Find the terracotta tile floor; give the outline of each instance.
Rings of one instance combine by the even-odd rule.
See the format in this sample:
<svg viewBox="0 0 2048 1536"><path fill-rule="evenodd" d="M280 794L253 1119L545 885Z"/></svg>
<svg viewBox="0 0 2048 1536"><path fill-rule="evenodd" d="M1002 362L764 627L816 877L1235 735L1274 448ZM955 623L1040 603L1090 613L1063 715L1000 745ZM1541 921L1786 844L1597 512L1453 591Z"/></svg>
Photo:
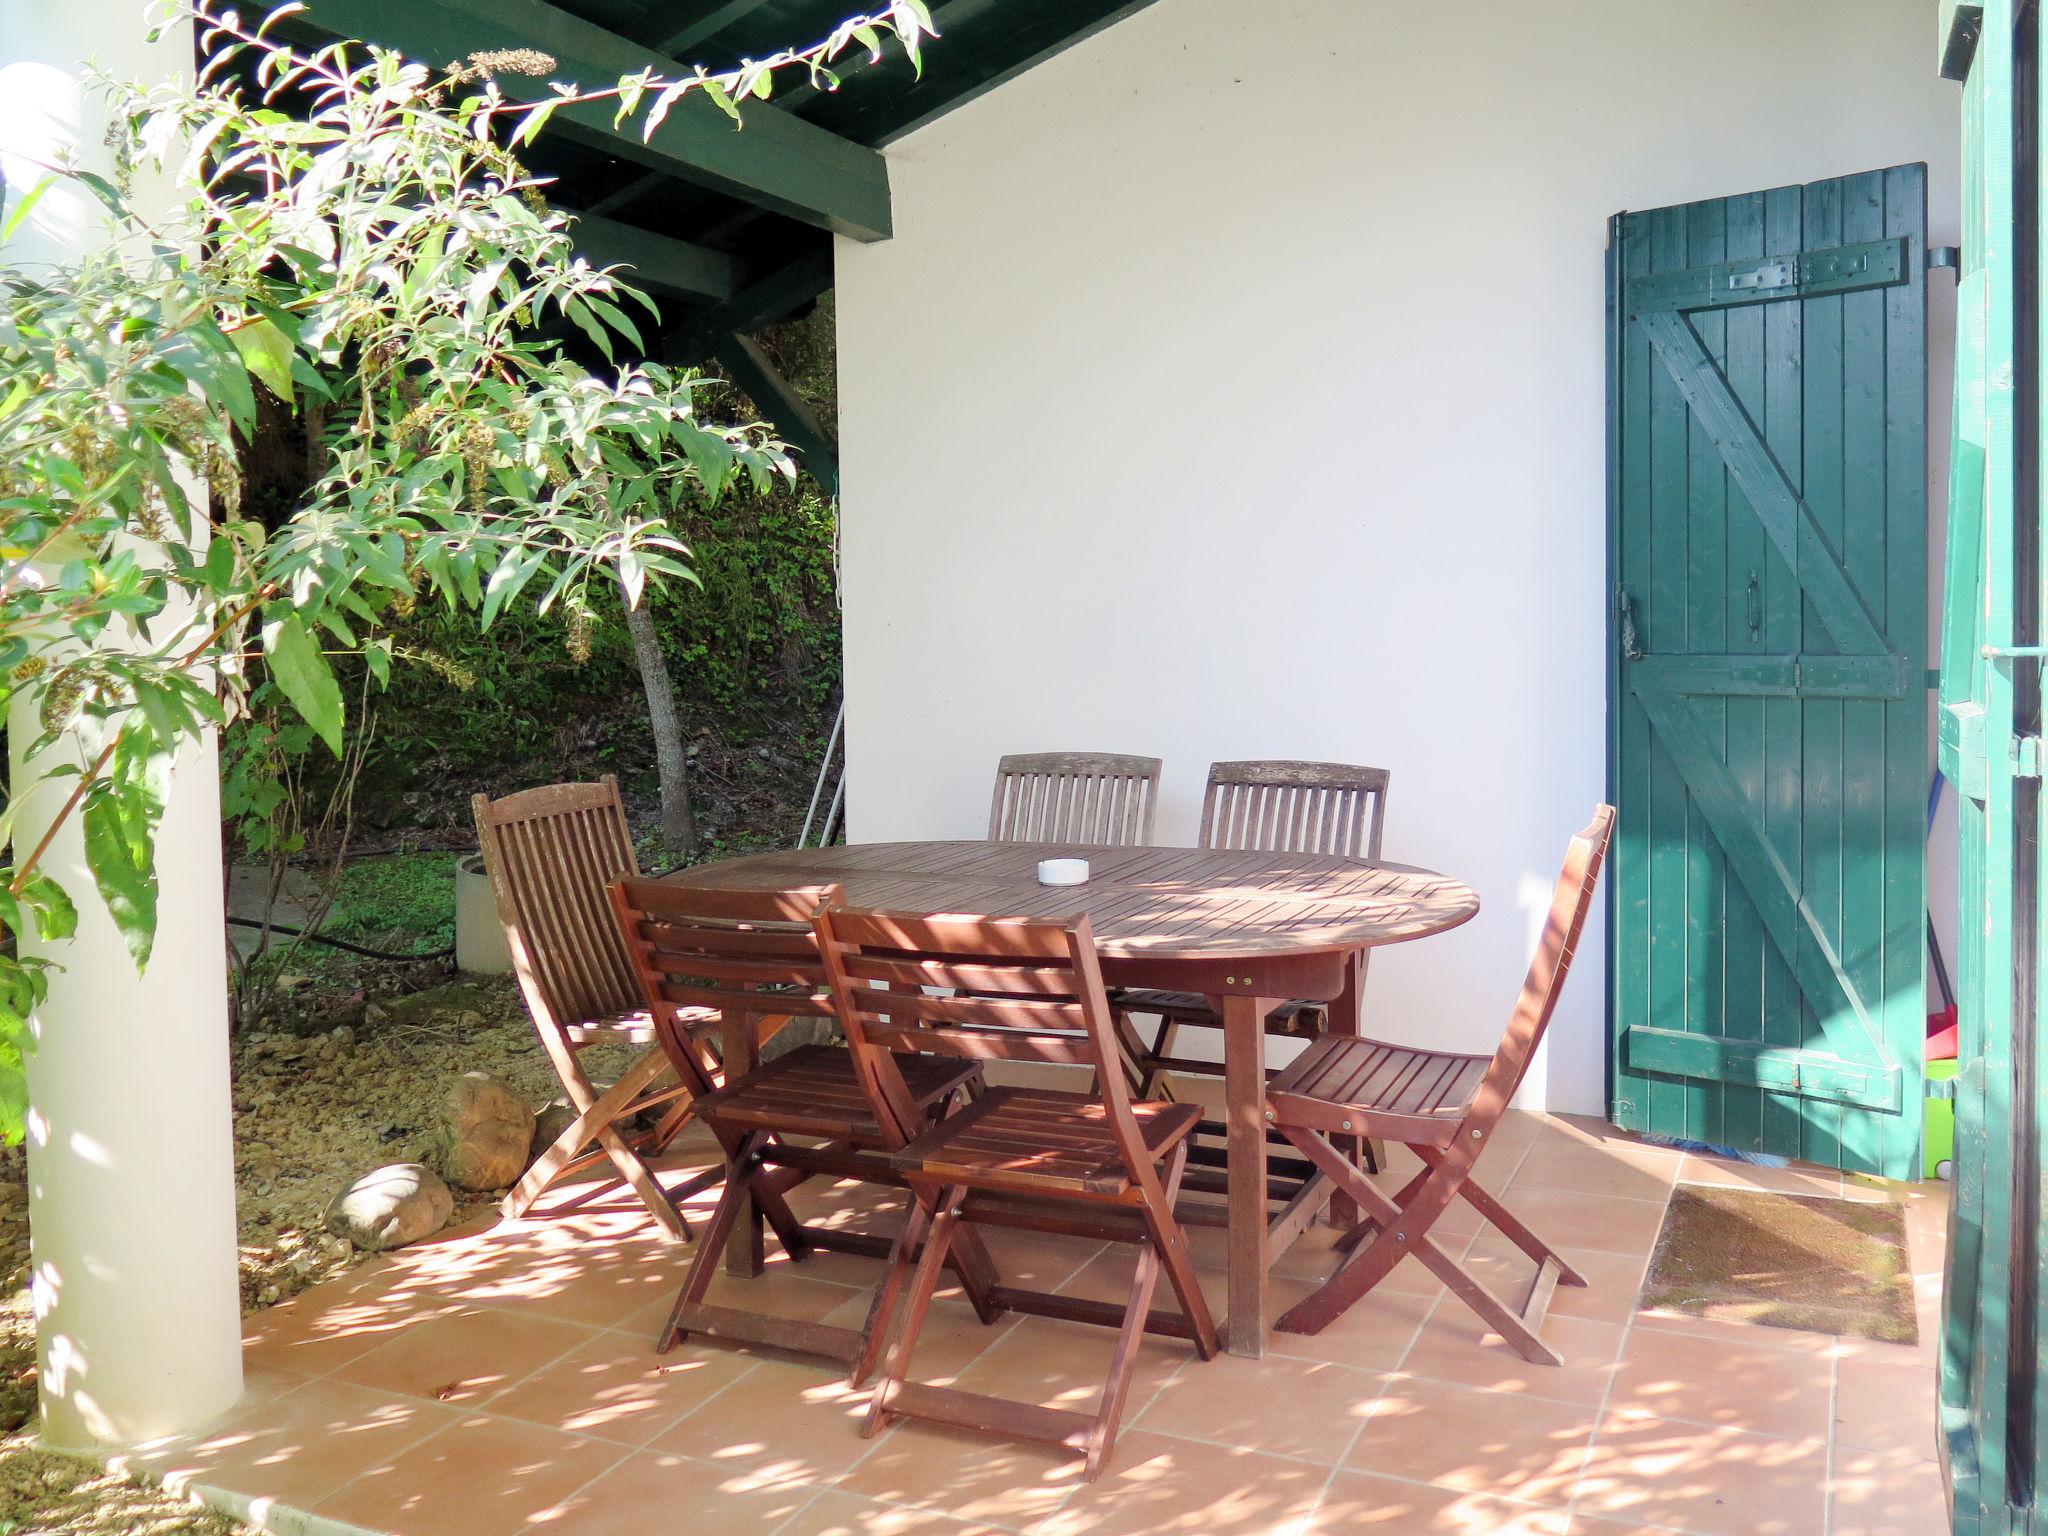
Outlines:
<svg viewBox="0 0 2048 1536"><path fill-rule="evenodd" d="M1277 1336L1266 1360L1197 1362L1183 1346L1147 1341L1114 1461L1091 1487L1061 1453L908 1425L862 1440L860 1399L825 1368L694 1344L657 1359L649 1346L684 1259L627 1200L572 1190L531 1219L462 1231L403 1252L252 1319L249 1397L211 1431L149 1450L140 1460L156 1473L403 1536L721 1536L927 1536L996 1530L1042 1536L1620 1535L1633 1529L1755 1536L1844 1536L1945 1530L1934 1450L1932 1349L1946 1189L1903 1186L1923 1341L1911 1347L1638 1314L1634 1303L1671 1184L1698 1179L1878 1199L1883 1189L1816 1170L1760 1171L1633 1144L1594 1123L1516 1114L1482 1170L1538 1228L1568 1239L1593 1288L1560 1291L1547 1333L1567 1359L1557 1370L1523 1363L1414 1264L1317 1339ZM959 1300L940 1301L922 1367L979 1389L1053 1402L1089 1401L1107 1355L1108 1334L1030 1318L983 1329ZM869 1262L824 1256L746 1284L747 1305L839 1322L861 1315ZM1127 1260L1083 1243L999 1232L991 1241L1006 1270L1076 1294L1118 1294ZM1324 1264L1329 1234L1318 1230L1279 1266L1276 1300L1302 1294ZM1507 1284L1525 1260L1469 1223L1449 1244ZM872 1216L874 1191L804 1190L807 1215ZM1220 1233L1197 1232L1196 1251L1220 1300ZM700 1141L671 1157L677 1174L711 1157Z"/></svg>

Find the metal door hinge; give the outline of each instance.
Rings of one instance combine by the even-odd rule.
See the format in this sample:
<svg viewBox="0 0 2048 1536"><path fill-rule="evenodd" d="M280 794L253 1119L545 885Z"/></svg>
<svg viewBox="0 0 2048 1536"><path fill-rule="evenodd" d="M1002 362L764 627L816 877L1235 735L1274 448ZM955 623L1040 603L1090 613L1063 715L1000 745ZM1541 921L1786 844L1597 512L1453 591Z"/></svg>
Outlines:
<svg viewBox="0 0 2048 1536"><path fill-rule="evenodd" d="M2039 779L2041 775L2041 739L2034 736L2019 736L2013 740L2013 772L2016 777Z"/></svg>
<svg viewBox="0 0 2048 1536"><path fill-rule="evenodd" d="M1926 265L1929 270L1945 268L1959 272L1962 252L1960 246L1934 246L1927 251Z"/></svg>
<svg viewBox="0 0 2048 1536"><path fill-rule="evenodd" d="M1617 588L1616 601L1616 614L1619 632L1619 641L1624 659L1631 661L1640 659L1644 654L1640 646L1633 598L1626 585Z"/></svg>

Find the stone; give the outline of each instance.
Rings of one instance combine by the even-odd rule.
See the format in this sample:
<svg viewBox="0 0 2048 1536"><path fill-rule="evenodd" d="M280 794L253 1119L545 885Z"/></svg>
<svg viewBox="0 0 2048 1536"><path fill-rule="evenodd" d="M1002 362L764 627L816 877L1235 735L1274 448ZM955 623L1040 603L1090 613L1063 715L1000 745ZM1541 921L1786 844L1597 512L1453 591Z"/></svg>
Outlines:
<svg viewBox="0 0 2048 1536"><path fill-rule="evenodd" d="M516 1181L525 1170L534 1135L535 1114L511 1086L483 1072L463 1073L449 1088L443 1099L437 1138L441 1171L453 1186L474 1192L502 1189Z"/></svg>
<svg viewBox="0 0 2048 1536"><path fill-rule="evenodd" d="M536 1117L534 1131L529 1154L529 1164L546 1151L577 1117L577 1112L567 1100L559 1098L543 1107Z"/></svg>
<svg viewBox="0 0 2048 1536"><path fill-rule="evenodd" d="M445 1182L425 1165L415 1163L384 1166L353 1179L331 1202L324 1218L329 1229L360 1248L375 1253L417 1242L440 1230L453 1214L454 1199Z"/></svg>

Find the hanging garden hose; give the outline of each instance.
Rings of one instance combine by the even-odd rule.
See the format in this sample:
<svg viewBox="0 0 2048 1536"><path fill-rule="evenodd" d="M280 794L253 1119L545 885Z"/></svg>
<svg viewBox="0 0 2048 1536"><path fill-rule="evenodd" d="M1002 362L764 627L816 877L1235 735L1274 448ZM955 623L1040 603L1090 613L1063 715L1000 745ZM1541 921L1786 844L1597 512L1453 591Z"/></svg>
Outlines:
<svg viewBox="0 0 2048 1536"><path fill-rule="evenodd" d="M229 925L260 929L336 948L355 955L386 961L416 961L448 958L456 954L453 944L437 950L401 953L383 951L280 923L230 916L226 919Z"/></svg>

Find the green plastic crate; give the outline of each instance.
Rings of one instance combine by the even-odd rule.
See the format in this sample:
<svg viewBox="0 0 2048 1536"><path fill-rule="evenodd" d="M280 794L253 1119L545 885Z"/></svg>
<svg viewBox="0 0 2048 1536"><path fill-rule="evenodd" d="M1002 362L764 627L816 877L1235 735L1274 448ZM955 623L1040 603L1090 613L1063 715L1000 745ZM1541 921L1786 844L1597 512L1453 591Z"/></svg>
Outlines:
<svg viewBox="0 0 2048 1536"><path fill-rule="evenodd" d="M1954 1079L1957 1075L1959 1064L1955 1059L1925 1063L1926 1093L1923 1137L1924 1147L1924 1178L1931 1179L1950 1177L1955 1137Z"/></svg>

